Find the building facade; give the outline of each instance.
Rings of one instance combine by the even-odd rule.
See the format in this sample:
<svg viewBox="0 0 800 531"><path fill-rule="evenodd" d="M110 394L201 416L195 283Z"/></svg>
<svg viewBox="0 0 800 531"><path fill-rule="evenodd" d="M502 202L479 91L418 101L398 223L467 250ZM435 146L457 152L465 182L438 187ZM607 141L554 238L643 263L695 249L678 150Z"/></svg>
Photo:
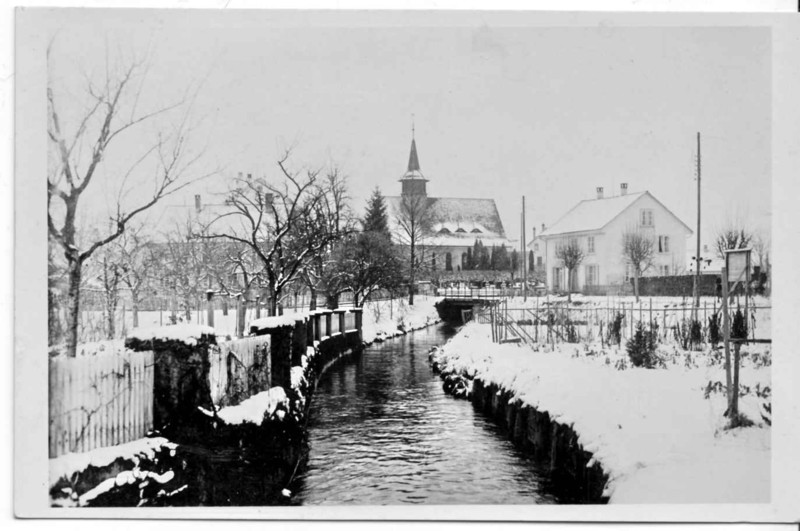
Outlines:
<svg viewBox="0 0 800 531"><path fill-rule="evenodd" d="M549 228L543 231L537 239L540 246L545 245L542 253L548 288L551 292L563 292L568 290L590 294L624 293L629 290L633 269L623 254L623 235L628 232L641 232L653 242L653 263L643 272L641 276L666 276L683 273L686 262L686 244L692 230L649 192L627 193L627 183L622 183L618 196L604 197L602 188L597 189L597 198L580 202ZM567 245L571 241L577 243L585 257L572 275L571 286L567 285L569 275L562 261L557 256L557 249L562 245Z"/></svg>

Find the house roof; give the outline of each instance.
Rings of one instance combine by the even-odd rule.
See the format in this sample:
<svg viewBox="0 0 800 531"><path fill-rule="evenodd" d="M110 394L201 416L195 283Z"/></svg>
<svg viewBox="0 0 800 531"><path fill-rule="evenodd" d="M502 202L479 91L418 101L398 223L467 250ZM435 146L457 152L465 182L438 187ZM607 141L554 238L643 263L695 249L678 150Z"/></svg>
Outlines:
<svg viewBox="0 0 800 531"><path fill-rule="evenodd" d="M654 197L646 191L600 199L584 200L580 202L563 216L558 221L541 233L541 237L546 237L568 233L591 231L602 229L625 210L645 195L649 196L686 227L687 231L692 232L690 228Z"/></svg>
<svg viewBox="0 0 800 531"><path fill-rule="evenodd" d="M449 241L463 242L465 240L474 241L476 237L483 240L490 239L507 239L494 199L456 198L440 198L428 197L428 206L431 210L433 238L447 239ZM397 196L387 196L386 201L393 219L393 227L397 230L395 218L400 209L401 197ZM442 243L439 245L464 245L464 243Z"/></svg>

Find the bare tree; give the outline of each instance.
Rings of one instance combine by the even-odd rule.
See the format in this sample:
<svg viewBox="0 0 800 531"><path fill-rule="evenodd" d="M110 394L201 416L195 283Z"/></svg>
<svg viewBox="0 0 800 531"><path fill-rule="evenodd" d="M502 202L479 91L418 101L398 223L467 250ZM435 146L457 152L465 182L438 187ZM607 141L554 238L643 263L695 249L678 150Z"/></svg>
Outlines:
<svg viewBox="0 0 800 531"><path fill-rule="evenodd" d="M317 309L317 293L321 288L325 293L329 308L336 307L343 288L340 276L340 270L330 257L341 240L355 230L355 220L349 207L349 200L345 178L336 167L332 167L315 187L314 192L305 200L315 202L306 210L310 213L298 223L298 232L303 236L299 239L314 248L320 238L329 242L323 248L313 252L300 271L299 277L310 292L310 310Z"/></svg>
<svg viewBox="0 0 800 531"><path fill-rule="evenodd" d="M579 265L584 260L585 254L577 239L571 237L566 244L557 245L555 252L555 257L560 260L568 272L567 281L568 302L571 302L571 295L573 287L573 276L576 272Z"/></svg>
<svg viewBox="0 0 800 531"><path fill-rule="evenodd" d="M277 162L281 175L281 184L273 184L257 178L237 178L225 200L231 209L210 222L205 233L199 237L210 239L225 239L245 245L252 251L259 264L258 270L270 295L269 307L270 315L276 315L278 304L286 289L298 280L299 275L310 260L326 250L336 236L332 233L310 230L318 221L317 216L323 203L330 198L325 197L326 187L319 184L318 171L306 171L304 175L289 170L287 166L289 151Z"/></svg>
<svg viewBox="0 0 800 531"><path fill-rule="evenodd" d="M420 259L419 249L430 232L433 221L432 214L427 196L423 194L402 194L395 218L400 230L399 233L400 243L407 245L409 250L408 263L409 295L409 306L414 304L414 286L417 272L424 268L424 260Z"/></svg>
<svg viewBox="0 0 800 531"><path fill-rule="evenodd" d="M88 105L72 125L63 120L59 97L68 91L57 85L61 78L50 74L47 91L49 155L48 182L48 232L63 252L67 263L67 302L66 349L69 356L75 356L80 312L80 288L83 265L97 250L122 236L131 220L154 205L164 197L177 191L190 182L186 177L188 170L199 158L187 156L189 133L190 97L146 112L139 111L138 105L147 70L145 62L134 61L116 71L107 60L104 79L98 83L87 78L85 89ZM91 184L100 182L100 187L116 189L116 204L110 215L110 231L84 242L77 231L77 218L84 211L81 202ZM139 139L126 144L126 133L136 126L172 111L181 112L176 123L162 127L149 144L143 146ZM120 175L108 175L100 165L109 154L111 145L121 145L138 152L131 164ZM129 193L134 186L141 190L148 190L145 196L134 194ZM47 52L49 66L51 62L52 42Z"/></svg>
<svg viewBox="0 0 800 531"><path fill-rule="evenodd" d="M649 269L653 264L654 252L654 243L651 235L636 229L629 229L622 235L622 255L626 263L631 265L634 277L634 292L637 303L639 300L639 279L643 273Z"/></svg>
<svg viewBox="0 0 800 531"><path fill-rule="evenodd" d="M133 327L139 327L139 308L141 300L152 279L152 273L157 267L155 254L151 243L145 236L141 227L136 227L128 230L121 236L118 247L120 263L122 273L121 280L131 293L131 307Z"/></svg>
<svg viewBox="0 0 800 531"><path fill-rule="evenodd" d="M715 242L718 256L723 259L725 258L725 251L739 249L744 249L750 246L753 239L753 233L746 229L742 224L734 223L728 223L726 226L718 230L716 235Z"/></svg>

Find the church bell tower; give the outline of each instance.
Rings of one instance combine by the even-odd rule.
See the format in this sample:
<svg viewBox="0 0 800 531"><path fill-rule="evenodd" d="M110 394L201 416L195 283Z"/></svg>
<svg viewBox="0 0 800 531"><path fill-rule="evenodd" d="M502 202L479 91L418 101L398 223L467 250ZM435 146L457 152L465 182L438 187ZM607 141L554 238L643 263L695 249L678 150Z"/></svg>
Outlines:
<svg viewBox="0 0 800 531"><path fill-rule="evenodd" d="M414 127L412 123L412 139L409 159L407 171L400 180L402 184L402 196L415 195L427 196L426 186L427 180L420 171L420 167L414 135Z"/></svg>

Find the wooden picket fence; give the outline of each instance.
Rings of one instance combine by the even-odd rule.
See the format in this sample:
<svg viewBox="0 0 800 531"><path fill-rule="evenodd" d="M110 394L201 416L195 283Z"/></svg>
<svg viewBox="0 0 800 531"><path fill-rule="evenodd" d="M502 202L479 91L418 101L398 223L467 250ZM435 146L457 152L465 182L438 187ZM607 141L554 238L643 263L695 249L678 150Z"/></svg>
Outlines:
<svg viewBox="0 0 800 531"><path fill-rule="evenodd" d="M49 409L50 413L49 438L49 457L53 458L72 452L86 452L97 448L121 444L144 437L152 429L154 373L152 352L135 352L127 351L76 357L77 358L57 357L49 359Z"/></svg>

